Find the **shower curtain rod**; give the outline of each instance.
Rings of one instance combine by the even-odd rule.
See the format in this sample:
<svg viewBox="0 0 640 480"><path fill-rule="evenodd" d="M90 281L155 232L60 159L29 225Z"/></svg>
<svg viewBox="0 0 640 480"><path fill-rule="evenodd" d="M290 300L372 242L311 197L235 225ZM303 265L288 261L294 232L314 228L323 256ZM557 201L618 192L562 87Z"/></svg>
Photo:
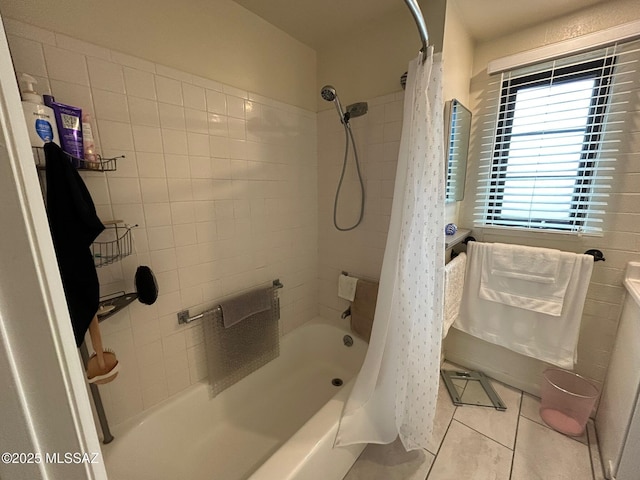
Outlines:
<svg viewBox="0 0 640 480"><path fill-rule="evenodd" d="M417 26L422 43L422 47L420 51L422 52L423 62L426 58L427 54L428 40L428 33L424 17L418 4L417 0L404 0L407 6L411 12L413 16Z"/></svg>

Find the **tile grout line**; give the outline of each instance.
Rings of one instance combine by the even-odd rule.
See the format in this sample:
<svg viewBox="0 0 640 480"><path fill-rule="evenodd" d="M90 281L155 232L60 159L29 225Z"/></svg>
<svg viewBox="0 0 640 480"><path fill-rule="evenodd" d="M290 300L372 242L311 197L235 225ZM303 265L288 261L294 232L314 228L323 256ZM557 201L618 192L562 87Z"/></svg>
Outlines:
<svg viewBox="0 0 640 480"><path fill-rule="evenodd" d="M503 444L499 441L484 433L479 431L463 422L463 421L454 418L453 420L467 428L479 434L484 437L501 446L508 449L508 450L512 451L515 449ZM517 429L516 431L516 437L517 435Z"/></svg>
<svg viewBox="0 0 640 480"><path fill-rule="evenodd" d="M514 446L512 453L512 457L509 475L509 480L512 478L515 459L516 448L517 446L519 429L520 419L522 416L522 405L524 396L524 392L521 391L518 415L516 426L516 430L514 440Z"/></svg>
<svg viewBox="0 0 640 480"><path fill-rule="evenodd" d="M429 476L430 475L438 457L448 433L458 407L454 405L454 409L450 419L449 423L440 443L438 446L437 452L435 453L432 464L430 466L426 476L424 480L428 480Z"/></svg>

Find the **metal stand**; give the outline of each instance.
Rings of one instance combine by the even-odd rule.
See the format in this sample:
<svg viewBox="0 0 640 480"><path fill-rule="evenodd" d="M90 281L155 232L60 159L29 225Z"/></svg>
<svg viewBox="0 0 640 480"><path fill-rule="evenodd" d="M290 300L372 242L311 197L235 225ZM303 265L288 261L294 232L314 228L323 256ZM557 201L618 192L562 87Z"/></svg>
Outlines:
<svg viewBox="0 0 640 480"><path fill-rule="evenodd" d="M488 377L481 372L476 371L464 372L441 370L441 374L451 398L453 402L456 406L465 405L472 405L493 407L500 411L505 411L507 407L493 388Z"/></svg>
<svg viewBox="0 0 640 480"><path fill-rule="evenodd" d="M101 428L103 435L103 443L106 444L110 443L114 438L110 431L109 425L99 391L98 386L92 383L90 386L91 393L93 398L94 404ZM79 349L86 369L90 357L85 342L83 342Z"/></svg>

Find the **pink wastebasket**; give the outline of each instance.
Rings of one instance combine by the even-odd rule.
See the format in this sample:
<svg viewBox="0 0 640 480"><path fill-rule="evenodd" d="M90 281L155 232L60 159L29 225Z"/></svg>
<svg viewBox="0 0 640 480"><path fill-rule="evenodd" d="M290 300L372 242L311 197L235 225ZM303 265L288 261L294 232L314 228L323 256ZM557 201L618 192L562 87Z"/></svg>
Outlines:
<svg viewBox="0 0 640 480"><path fill-rule="evenodd" d="M544 422L555 430L570 436L580 436L584 431L585 427L599 394L597 387L580 375L564 370L549 367L543 374L543 379L541 391L542 398L540 410L540 415Z"/></svg>

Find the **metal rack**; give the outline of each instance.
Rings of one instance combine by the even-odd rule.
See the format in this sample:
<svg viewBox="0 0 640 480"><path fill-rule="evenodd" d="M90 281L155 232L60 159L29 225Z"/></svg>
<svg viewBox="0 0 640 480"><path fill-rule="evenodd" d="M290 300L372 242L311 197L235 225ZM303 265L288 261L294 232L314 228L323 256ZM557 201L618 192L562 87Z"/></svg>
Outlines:
<svg viewBox="0 0 640 480"><path fill-rule="evenodd" d="M94 259L94 263L97 268L111 264L124 258L132 253L133 246L132 231L137 225L130 226L125 224L122 220L112 220L114 221L103 222L105 229L91 246L92 255Z"/></svg>
<svg viewBox="0 0 640 480"><path fill-rule="evenodd" d="M117 170L117 160L126 157L123 155L110 158L105 158L98 154L96 154L96 161L89 161L75 157L65 152L65 154L69 157L69 161L79 170L88 171L104 172ZM45 152L43 147L32 147L32 150L36 167L40 170L44 170L46 166Z"/></svg>

